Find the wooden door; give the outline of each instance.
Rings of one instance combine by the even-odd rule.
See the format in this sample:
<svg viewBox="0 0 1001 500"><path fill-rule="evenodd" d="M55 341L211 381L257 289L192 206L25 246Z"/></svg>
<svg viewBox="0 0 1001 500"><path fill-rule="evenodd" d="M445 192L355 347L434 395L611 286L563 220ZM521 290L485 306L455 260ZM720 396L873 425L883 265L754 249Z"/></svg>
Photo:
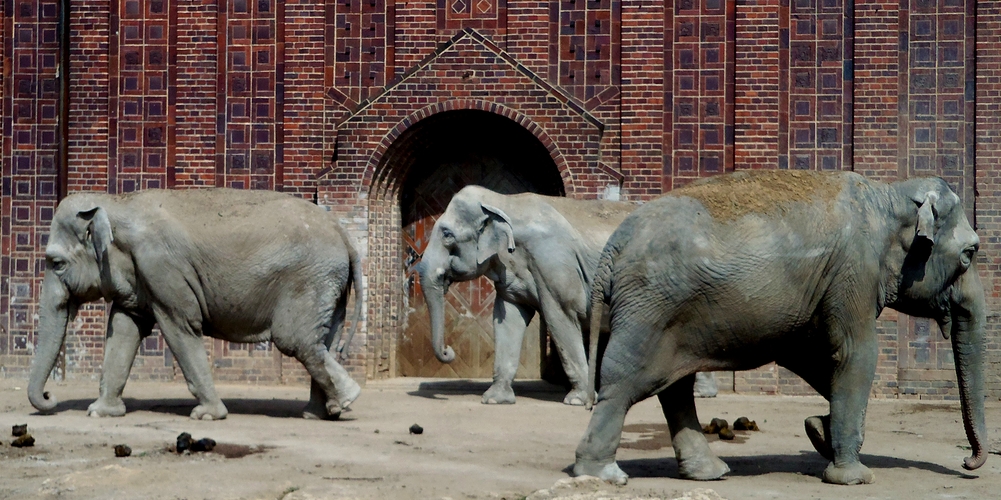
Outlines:
<svg viewBox="0 0 1001 500"><path fill-rule="evenodd" d="M408 214L402 231L407 301L405 330L399 343L399 373L403 376L466 378L491 378L493 373L493 338L492 315L495 292L491 281L483 277L471 281L453 283L447 292L445 304L445 343L454 349L457 358L450 364L441 363L435 357L431 342L430 321L420 288L419 276L414 269L425 249L435 222L444 211L453 195L465 185L476 184L506 194L537 191L530 181L509 169L500 161L492 158L470 158L465 160L440 164L407 195L408 207L403 207ZM540 346L545 337L540 337L539 319L538 314L526 331L517 378L539 378L542 359Z"/></svg>
<svg viewBox="0 0 1001 500"><path fill-rule="evenodd" d="M955 365L951 341L944 338L935 320L924 318L918 318L900 314L899 319L898 377L898 394L910 397L918 396L923 399L941 399L958 396L958 387L956 383Z"/></svg>

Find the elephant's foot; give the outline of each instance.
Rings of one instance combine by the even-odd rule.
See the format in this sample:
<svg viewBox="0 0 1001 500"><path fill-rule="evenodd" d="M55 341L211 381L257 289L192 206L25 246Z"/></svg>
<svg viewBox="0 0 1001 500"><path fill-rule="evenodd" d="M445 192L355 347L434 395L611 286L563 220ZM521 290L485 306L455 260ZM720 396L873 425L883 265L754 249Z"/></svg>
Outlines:
<svg viewBox="0 0 1001 500"><path fill-rule="evenodd" d="M207 404L200 404L195 407L190 414L190 418L197 420L220 420L225 419L228 414L228 411L223 403L220 400L219 402Z"/></svg>
<svg viewBox="0 0 1001 500"><path fill-rule="evenodd" d="M718 392L718 385L714 374L710 372L698 372L696 375L693 391L694 396L697 398L712 398L717 396Z"/></svg>
<svg viewBox="0 0 1001 500"><path fill-rule="evenodd" d="M564 397L563 403L567 405L578 406L583 406L587 398L587 393L586 389L573 389Z"/></svg>
<svg viewBox="0 0 1001 500"><path fill-rule="evenodd" d="M311 400L303 410L302 417L309 420L337 420L340 416L342 412L340 405L335 402L331 404L325 404L322 402L315 402Z"/></svg>
<svg viewBox="0 0 1001 500"><path fill-rule="evenodd" d="M834 455L832 447L828 440L830 433L830 415L816 416L810 417L805 420L805 429L806 433L817 452L827 459L833 461Z"/></svg>
<svg viewBox="0 0 1001 500"><path fill-rule="evenodd" d="M488 390L483 394L481 402L484 404L515 404L515 395L510 383L502 382L494 382Z"/></svg>
<svg viewBox="0 0 1001 500"><path fill-rule="evenodd" d="M339 406L338 414L339 416L340 411L346 409L360 396L361 388L358 383L349 377L345 377L345 379L342 383L343 387L339 387L338 394L338 401L335 403ZM333 415L330 406L330 401L327 405L329 415Z"/></svg>
<svg viewBox="0 0 1001 500"><path fill-rule="evenodd" d="M89 405L87 412L88 416L93 417L120 417L125 415L126 411L125 405L121 398L118 398L109 402L99 399Z"/></svg>
<svg viewBox="0 0 1001 500"><path fill-rule="evenodd" d="M717 480L730 471L730 469L726 463L714 455L703 455L701 456L689 457L683 460L679 460L679 476L684 479L706 481L713 480Z"/></svg>
<svg viewBox="0 0 1001 500"><path fill-rule="evenodd" d="M621 470L615 461L603 465L599 463L577 461L574 466L573 472L574 476L593 476L613 484L620 485L625 485L628 480L628 475Z"/></svg>
<svg viewBox="0 0 1001 500"><path fill-rule="evenodd" d="M874 474L869 468L858 462L854 462L846 465L838 466L832 463L824 470L822 478L824 482L844 485L867 484L874 482Z"/></svg>

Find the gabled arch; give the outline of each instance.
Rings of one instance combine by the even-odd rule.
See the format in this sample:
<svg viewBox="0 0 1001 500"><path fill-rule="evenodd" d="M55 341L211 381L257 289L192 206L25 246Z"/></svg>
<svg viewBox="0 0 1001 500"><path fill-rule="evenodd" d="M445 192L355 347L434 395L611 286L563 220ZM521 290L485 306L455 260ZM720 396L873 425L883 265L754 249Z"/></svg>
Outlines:
<svg viewBox="0 0 1001 500"><path fill-rule="evenodd" d="M408 163L391 161L393 152L403 150L397 142L405 133L420 122L432 116L446 112L462 110L479 110L502 116L512 121L536 137L545 148L556 166L563 183L564 191L569 195L575 191L574 176L556 142L548 135L546 131L526 115L501 104L477 99L454 99L429 105L408 115L387 132L369 158L363 176L362 183L372 197L384 196L395 191L399 187L398 183L406 176L407 171L398 171L396 166Z"/></svg>

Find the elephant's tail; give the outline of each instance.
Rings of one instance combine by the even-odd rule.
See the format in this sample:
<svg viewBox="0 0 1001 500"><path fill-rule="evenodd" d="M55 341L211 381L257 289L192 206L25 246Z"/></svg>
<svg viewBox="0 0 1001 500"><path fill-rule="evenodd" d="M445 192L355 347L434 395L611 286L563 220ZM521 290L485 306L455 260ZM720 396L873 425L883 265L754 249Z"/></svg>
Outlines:
<svg viewBox="0 0 1001 500"><path fill-rule="evenodd" d="M337 361L342 363L349 351L349 346L362 320L363 310L363 273L361 257L346 238L350 262L351 274L350 279L354 292L355 297L354 318L350 331L344 343L337 347Z"/></svg>
<svg viewBox="0 0 1001 500"><path fill-rule="evenodd" d="M588 364L587 395L584 408L590 410L596 402L596 391L597 363L602 316L604 305L609 299L612 268L616 251L611 239L606 245L600 257L591 286L590 309L590 335Z"/></svg>

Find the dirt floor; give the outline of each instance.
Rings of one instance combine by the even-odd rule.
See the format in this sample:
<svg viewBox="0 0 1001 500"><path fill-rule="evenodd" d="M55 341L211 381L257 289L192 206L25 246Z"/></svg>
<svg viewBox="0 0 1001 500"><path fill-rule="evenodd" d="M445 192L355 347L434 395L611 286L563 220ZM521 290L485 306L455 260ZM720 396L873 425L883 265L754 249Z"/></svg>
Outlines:
<svg viewBox="0 0 1001 500"><path fill-rule="evenodd" d="M819 397L725 395L698 401L700 420L746 416L757 422L760 432L739 432L733 441L712 440L711 446L733 469L725 480L704 483L680 480L657 398L639 403L629 414L618 461L631 478L627 487L568 480L575 449L590 417L585 409L561 405L562 390L542 382L517 382L518 403L510 406L486 406L479 403L485 382L402 379L369 383L351 409L340 421L307 421L298 417L308 397L308 386L218 386L231 414L224 421L191 421L187 416L194 404L183 383L130 383L126 389L127 416L120 418L87 418L86 407L97 395L97 381L50 382L47 389L61 401L54 415L37 415L27 402L25 380L0 379L0 427L7 436L0 444L0 498L310 499L315 498L487 499L554 498L598 499L675 498L700 488L688 498L719 499L863 499L1001 498L1001 457L998 453L1001 404L989 402L987 417L992 453L986 465L972 474L961 469L962 458L968 454L958 403L871 400L862 461L876 472L876 484L848 487L826 485L819 478L827 462L814 452L803 430L803 418L826 412L826 403ZM179 455L171 450L182 431L218 442L214 452ZM13 448L7 429L25 422L36 443L32 448ZM116 459L114 445L128 444L132 456ZM412 423L424 427L420 436L409 433ZM553 489L558 482L572 485Z"/></svg>

